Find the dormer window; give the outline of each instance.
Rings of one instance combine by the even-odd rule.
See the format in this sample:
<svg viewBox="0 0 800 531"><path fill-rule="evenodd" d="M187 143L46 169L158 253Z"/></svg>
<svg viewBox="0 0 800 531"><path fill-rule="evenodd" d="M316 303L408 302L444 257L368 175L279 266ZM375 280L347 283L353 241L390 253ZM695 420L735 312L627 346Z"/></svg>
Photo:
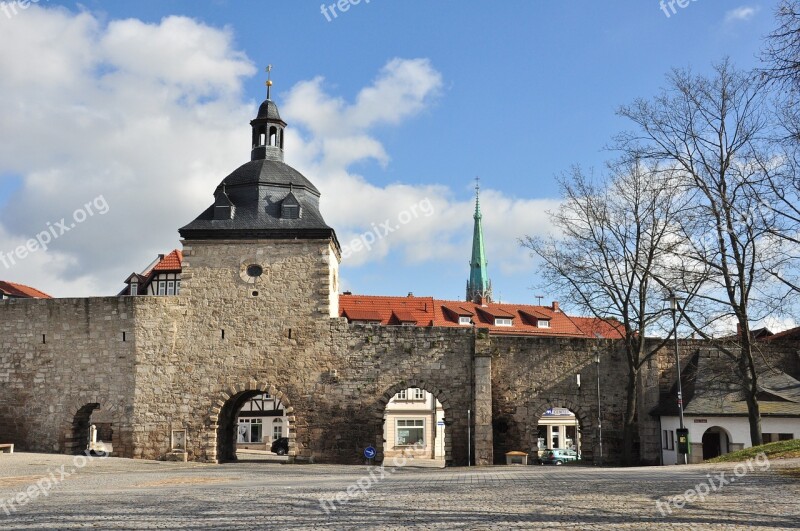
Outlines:
<svg viewBox="0 0 800 531"><path fill-rule="evenodd" d="M133 280L130 284L130 292L129 292L131 296L135 296L138 295L138 282L134 281Z"/></svg>
<svg viewBox="0 0 800 531"><path fill-rule="evenodd" d="M459 324L462 325L471 325L472 323L471 317L467 316L460 316L459 319Z"/></svg>
<svg viewBox="0 0 800 531"><path fill-rule="evenodd" d="M495 326L511 327L512 325L512 319L508 318L495 318L495 323L494 321Z"/></svg>
<svg viewBox="0 0 800 531"><path fill-rule="evenodd" d="M537 327L540 328L550 328L550 321L548 320L539 319L537 322Z"/></svg>
<svg viewBox="0 0 800 531"><path fill-rule="evenodd" d="M281 209L281 218L286 219L299 219L300 215L300 207L297 205L283 205Z"/></svg>

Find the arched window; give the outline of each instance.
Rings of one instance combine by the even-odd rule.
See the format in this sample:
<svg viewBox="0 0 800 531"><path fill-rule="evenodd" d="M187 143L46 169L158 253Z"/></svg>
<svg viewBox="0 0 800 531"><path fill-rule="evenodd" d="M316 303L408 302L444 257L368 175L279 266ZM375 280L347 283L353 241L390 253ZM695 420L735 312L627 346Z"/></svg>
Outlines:
<svg viewBox="0 0 800 531"><path fill-rule="evenodd" d="M277 144L277 128L273 126L273 127L270 128L269 133L269 145L272 146L276 146Z"/></svg>

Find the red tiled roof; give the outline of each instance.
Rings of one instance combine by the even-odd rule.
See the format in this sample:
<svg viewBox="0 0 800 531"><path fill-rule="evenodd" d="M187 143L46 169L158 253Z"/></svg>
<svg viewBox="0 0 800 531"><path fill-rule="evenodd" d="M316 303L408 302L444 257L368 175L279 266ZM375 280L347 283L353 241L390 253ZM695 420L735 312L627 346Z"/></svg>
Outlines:
<svg viewBox="0 0 800 531"><path fill-rule="evenodd" d="M400 324L393 318L394 314L409 322L415 322L419 326L431 326L434 316L433 312L434 300L429 297L402 297L339 295L340 316L346 317L351 321L380 321L382 325Z"/></svg>
<svg viewBox="0 0 800 531"><path fill-rule="evenodd" d="M607 322L589 318L572 318L552 307L544 306L492 303L481 305L469 302L436 300L429 297L405 297L363 296L347 294L339 296L340 315L346 317L351 321L379 321L383 325L392 325L415 321L420 326L467 327L458 323L460 316L470 316L476 327L488 329L491 334L576 337L598 337L593 333L597 331L603 338L617 338L622 337L619 331ZM494 326L494 317L512 319L512 326ZM538 320L549 321L550 328L538 327Z"/></svg>
<svg viewBox="0 0 800 531"><path fill-rule="evenodd" d="M343 310L342 315L346 317L351 321L382 321L383 319L381 313L373 309L363 309L356 308L352 309Z"/></svg>
<svg viewBox="0 0 800 531"><path fill-rule="evenodd" d="M783 340L800 340L800 327L796 327L782 332L776 333L770 336L763 337L763 339L768 341Z"/></svg>
<svg viewBox="0 0 800 531"><path fill-rule="evenodd" d="M405 323L416 323L417 321L416 317L409 311L405 309L393 309L392 313L395 321L400 324Z"/></svg>
<svg viewBox="0 0 800 531"><path fill-rule="evenodd" d="M603 320L592 317L571 317L570 319L588 336L597 338L614 339L620 339L625 337L624 329L621 323L610 320Z"/></svg>
<svg viewBox="0 0 800 531"><path fill-rule="evenodd" d="M0 281L0 292L1 292L10 297L21 298L28 298L49 299L53 298L50 295L31 287L25 285L4 281Z"/></svg>
<svg viewBox="0 0 800 531"><path fill-rule="evenodd" d="M153 269L153 271L181 271L182 267L182 261L183 257L181 251L176 249L162 259Z"/></svg>

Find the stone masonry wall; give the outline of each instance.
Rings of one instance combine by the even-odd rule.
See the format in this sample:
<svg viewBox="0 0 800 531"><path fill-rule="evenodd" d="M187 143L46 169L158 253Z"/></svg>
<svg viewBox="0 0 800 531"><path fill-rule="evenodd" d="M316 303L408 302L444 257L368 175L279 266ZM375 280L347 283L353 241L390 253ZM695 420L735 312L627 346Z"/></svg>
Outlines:
<svg viewBox="0 0 800 531"><path fill-rule="evenodd" d="M265 390L282 400L288 417L291 459L360 464L365 446L374 446L382 459L384 407L397 391L418 386L433 394L443 405L445 416L445 457L450 464L465 465L468 457L468 410L472 411L472 453L476 464L502 463L506 451L536 449L538 418L550 407L567 407L577 414L582 432L584 458L599 460L598 416L601 412L604 462L617 462L620 452L626 366L619 344L606 340L476 335L472 328L389 327L352 324L331 316L338 279L336 251L328 240L237 242L193 242L185 247L185 265L180 296L42 300L8 300L0 302L0 442L14 442L20 450L74 451L79 418L98 406L110 420L115 456L161 459L170 451L171 430L187 429L189 458L213 462L234 458L235 415L242 402ZM674 365L668 345L642 370L639 427L642 460L658 459L659 428L649 412L674 382ZM797 346L780 348L774 359L797 371ZM246 276L247 265L258 263L265 271L257 280ZM598 410L596 351L600 353L600 401ZM681 359L691 358L693 345L686 341Z"/></svg>
<svg viewBox="0 0 800 531"><path fill-rule="evenodd" d="M625 408L624 376L627 372L626 364L621 352L612 341L588 339L492 336L494 451L494 463L503 463L507 451L529 451L537 449L537 431L539 419L549 407L567 407L578 417L582 436L582 453L585 460L599 460L598 402L597 387L597 366L594 361L594 349L600 352L600 404L602 420L603 457L605 463L618 461L620 457L623 413ZM581 374L581 386L577 384L577 374Z"/></svg>
<svg viewBox="0 0 800 531"><path fill-rule="evenodd" d="M89 299L25 300L0 300L0 442L14 442L20 450L52 452L69 451L73 436L73 423L79 410L89 404L98 404L112 420L112 441L116 452L124 454L132 453L131 408L133 401L135 366L135 348L133 304L130 298L93 298Z"/></svg>

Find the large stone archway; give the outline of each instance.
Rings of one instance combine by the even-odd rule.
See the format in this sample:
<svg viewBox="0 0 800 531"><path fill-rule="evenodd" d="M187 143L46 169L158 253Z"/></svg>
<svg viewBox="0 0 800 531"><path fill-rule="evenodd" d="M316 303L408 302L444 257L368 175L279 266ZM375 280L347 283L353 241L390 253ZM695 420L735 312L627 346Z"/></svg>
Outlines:
<svg viewBox="0 0 800 531"><path fill-rule="evenodd" d="M216 463L236 461L236 437L235 424L237 414L246 401L261 393L267 392L272 396L280 400L284 407L284 411L287 417L287 437L289 441L289 448L288 453L290 461L294 461L297 451L296 418L294 414L294 409L288 397L273 385L250 380L246 383L233 386L219 393L212 401L212 407L208 419L209 432L205 446L205 454L208 461Z"/></svg>
<svg viewBox="0 0 800 531"><path fill-rule="evenodd" d="M444 434L444 455L445 465L449 466L453 464L452 447L453 406L447 395L437 386L423 380L411 379L401 381L387 389L377 401L373 418L378 428L375 439L375 447L377 451L376 461L384 462L384 415L388 404L397 393L407 388L419 388L431 394L441 405L444 412L445 429Z"/></svg>
<svg viewBox="0 0 800 531"><path fill-rule="evenodd" d="M592 461L594 457L599 455L599 448L598 433L596 433L596 419L592 417L592 412L573 399L568 397L536 400L528 406L525 435L529 446L532 450L538 447L538 424L542 416L551 408L567 408L577 417L580 429L582 442L581 453L584 460Z"/></svg>

